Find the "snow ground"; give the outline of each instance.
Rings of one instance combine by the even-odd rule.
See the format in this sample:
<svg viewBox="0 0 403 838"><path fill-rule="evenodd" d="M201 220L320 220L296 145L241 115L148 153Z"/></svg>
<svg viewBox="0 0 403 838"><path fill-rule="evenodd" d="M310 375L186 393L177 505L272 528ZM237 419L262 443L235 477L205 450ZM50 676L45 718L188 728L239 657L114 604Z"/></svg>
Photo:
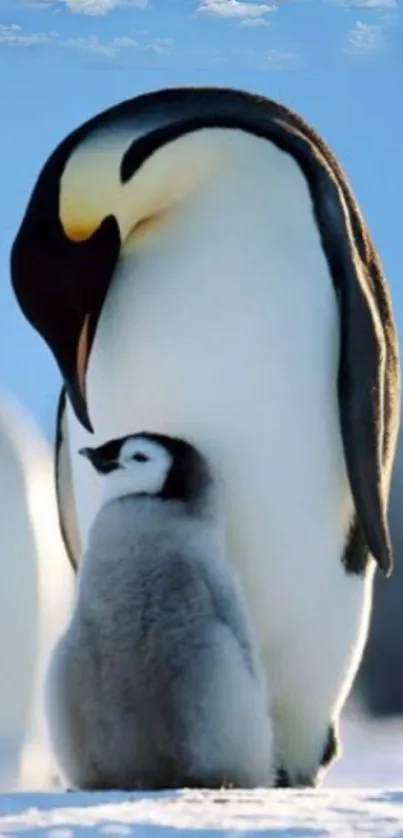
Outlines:
<svg viewBox="0 0 403 838"><path fill-rule="evenodd" d="M0 800L1 813L0 822L1 835L42 836L49 838L73 838L90 835L117 836L135 835L139 838L173 838L195 834L209 838L243 838L247 836L276 835L286 838L315 838L320 835L335 838L351 838L357 836L384 838L396 838L403 835L403 791L325 790L308 792L270 791L197 792L185 790L174 793L145 794L101 793L44 794L38 796L30 794L3 796Z"/></svg>

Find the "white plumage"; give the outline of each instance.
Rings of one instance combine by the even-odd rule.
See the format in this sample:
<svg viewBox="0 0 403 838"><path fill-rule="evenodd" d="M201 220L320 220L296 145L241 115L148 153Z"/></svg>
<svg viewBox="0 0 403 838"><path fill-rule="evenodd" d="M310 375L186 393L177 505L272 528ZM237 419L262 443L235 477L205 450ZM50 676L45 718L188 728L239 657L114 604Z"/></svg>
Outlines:
<svg viewBox="0 0 403 838"><path fill-rule="evenodd" d="M336 718L357 667L367 627L371 578L348 578L341 561L353 510L342 448L336 392L339 320L334 289L310 206L308 187L294 160L268 143L239 132L222 132L217 143L223 166L168 216L162 227L123 254L100 320L87 376L88 404L97 442L146 428L186 437L208 456L224 479L229 554L241 576L273 692L273 708L277 752L292 781L315 775L331 721ZM97 504L97 479L73 453L74 483L83 544ZM71 451L92 440L70 413ZM182 166L181 142L177 143L177 170ZM198 154L204 153L198 136Z"/></svg>
<svg viewBox="0 0 403 838"><path fill-rule="evenodd" d="M399 367L396 331L387 287L378 258L343 172L325 144L304 121L278 103L237 91L181 88L138 97L96 117L67 138L49 159L40 175L12 252L13 285L26 316L46 339L57 360L72 406L60 414L57 459L58 494L63 529L74 560L77 539L85 546L101 500L99 479L76 454L80 447L147 430L185 438L206 456L223 486L228 553L242 583L271 687L277 775L281 784L311 784L336 755L338 717L360 660L368 626L374 563L389 573L393 562L387 518L387 506L399 416ZM88 416L95 434L87 434Z"/></svg>

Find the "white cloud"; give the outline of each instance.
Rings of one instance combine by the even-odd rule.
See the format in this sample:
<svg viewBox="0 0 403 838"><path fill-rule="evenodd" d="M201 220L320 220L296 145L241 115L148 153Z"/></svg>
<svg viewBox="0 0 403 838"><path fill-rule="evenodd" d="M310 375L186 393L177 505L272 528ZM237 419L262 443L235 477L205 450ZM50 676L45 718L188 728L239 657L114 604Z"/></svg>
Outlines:
<svg viewBox="0 0 403 838"><path fill-rule="evenodd" d="M270 25L266 18L262 17L257 18L248 18L241 20L239 25L242 27L251 28L264 27Z"/></svg>
<svg viewBox="0 0 403 838"><path fill-rule="evenodd" d="M383 26L369 24L357 21L354 26L347 35L347 43L344 51L353 54L366 54L375 52L381 50L385 45L385 38Z"/></svg>
<svg viewBox="0 0 403 838"><path fill-rule="evenodd" d="M101 55L107 58L112 58L124 51L134 50L139 51L150 51L157 54L166 54L170 52L173 46L172 38L156 37L148 43L142 44L136 39L129 36L117 36L109 40L103 41L96 35L61 40L57 32L37 33L26 32L18 25L14 24L8 25L0 24L0 46L17 47L45 46L51 44L57 47L75 50Z"/></svg>
<svg viewBox="0 0 403 838"><path fill-rule="evenodd" d="M102 43L97 36L89 36L87 37L81 37L69 39L61 42L62 47L77 49L104 55L110 57L114 56L117 52L112 43Z"/></svg>
<svg viewBox="0 0 403 838"><path fill-rule="evenodd" d="M149 51L158 54L166 54L171 51L174 41L170 38L156 37L149 43L142 45L135 39L127 36L115 37L109 41L101 41L97 35L92 35L87 37L79 37L66 40L60 42L61 47L80 50L105 56L110 59L125 50L135 49L139 51Z"/></svg>
<svg viewBox="0 0 403 838"><path fill-rule="evenodd" d="M59 42L61 47L83 50L89 52L103 55L109 57L115 56L121 49L136 48L139 46L138 41L129 37L116 37L106 42L101 41L95 34L90 36L74 38Z"/></svg>
<svg viewBox="0 0 403 838"><path fill-rule="evenodd" d="M397 8L396 0L347 0L344 4L345 8L366 11L380 11Z"/></svg>
<svg viewBox="0 0 403 838"><path fill-rule="evenodd" d="M367 12L378 12L386 14L392 12L397 9L398 5L397 0L322 0L325 4L348 10ZM383 15L382 21L383 23L385 19Z"/></svg>
<svg viewBox="0 0 403 838"><path fill-rule="evenodd" d="M265 52L263 56L263 65L268 69L285 69L294 67L300 63L300 58L296 53L272 49Z"/></svg>
<svg viewBox="0 0 403 838"><path fill-rule="evenodd" d="M294 52L277 49L274 48L263 51L258 50L254 48L245 48L243 47L230 50L230 57L235 58L239 66L246 68L263 71L291 70L301 65L301 58Z"/></svg>
<svg viewBox="0 0 403 838"><path fill-rule="evenodd" d="M51 8L60 10L64 8L74 13L80 13L88 15L98 16L105 15L112 10L120 6L129 6L141 8L146 8L148 4L148 0L30 0L29 4L31 7L44 8Z"/></svg>
<svg viewBox="0 0 403 838"><path fill-rule="evenodd" d="M114 8L118 4L113 0L66 0L65 4L67 8L73 12L91 15L104 15Z"/></svg>
<svg viewBox="0 0 403 838"><path fill-rule="evenodd" d="M0 45L4 45L12 47L28 47L47 44L54 40L57 36L57 34L53 32L45 33L28 33L23 31L21 26L14 24L8 25L0 24Z"/></svg>
<svg viewBox="0 0 403 838"><path fill-rule="evenodd" d="M114 37L113 42L116 48L120 49L137 47L139 45L137 40L130 37L124 36L119 37Z"/></svg>
<svg viewBox="0 0 403 838"><path fill-rule="evenodd" d="M173 44L173 39L171 38L156 37L149 44L144 47L145 50L154 52L158 54L166 54L171 51Z"/></svg>
<svg viewBox="0 0 403 838"><path fill-rule="evenodd" d="M256 3L242 2L242 0L202 0L197 9L197 13L201 16L223 19L229 19L242 21L249 19L261 19L268 13L273 11L277 8L272 5L270 6L263 3Z"/></svg>

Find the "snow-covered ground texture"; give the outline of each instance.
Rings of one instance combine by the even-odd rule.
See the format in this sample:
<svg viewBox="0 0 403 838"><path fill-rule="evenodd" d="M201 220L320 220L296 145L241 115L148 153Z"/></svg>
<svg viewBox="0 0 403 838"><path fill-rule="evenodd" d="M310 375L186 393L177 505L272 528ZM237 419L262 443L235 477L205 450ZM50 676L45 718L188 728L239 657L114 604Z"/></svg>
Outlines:
<svg viewBox="0 0 403 838"><path fill-rule="evenodd" d="M0 798L1 815L0 820L1 835L42 836L49 838L83 838L89 835L116 836L135 836L139 838L177 838L193 834L210 838L241 838L264 835L288 838L314 838L318 836L331 836L335 838L350 838L357 836L384 838L396 838L403 835L403 791L364 791L323 789L312 791L242 791L214 792L185 790L174 793L142 794L125 794L120 792L100 793L44 794L36 796L31 794L10 795Z"/></svg>

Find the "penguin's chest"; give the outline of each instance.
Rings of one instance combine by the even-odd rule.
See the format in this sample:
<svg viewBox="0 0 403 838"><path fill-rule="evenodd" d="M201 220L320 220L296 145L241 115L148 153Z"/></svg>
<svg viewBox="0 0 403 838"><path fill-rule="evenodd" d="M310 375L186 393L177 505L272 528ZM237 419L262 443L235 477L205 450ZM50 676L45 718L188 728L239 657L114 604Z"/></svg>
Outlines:
<svg viewBox="0 0 403 838"><path fill-rule="evenodd" d="M197 199L165 225L155 239L129 248L120 263L102 313L88 369L88 404L97 442L133 432L151 431L182 436L203 450L223 480L227 515L229 551L264 621L270 619L267 606L268 590L275 589L277 597L293 598L289 574L301 609L299 585L322 578L322 588L332 584L332 561L338 566L351 510L339 425L336 385L339 349L339 325L336 301L326 261L319 242L307 191L302 191L297 202L266 201L252 205L253 194L227 191Z"/></svg>

